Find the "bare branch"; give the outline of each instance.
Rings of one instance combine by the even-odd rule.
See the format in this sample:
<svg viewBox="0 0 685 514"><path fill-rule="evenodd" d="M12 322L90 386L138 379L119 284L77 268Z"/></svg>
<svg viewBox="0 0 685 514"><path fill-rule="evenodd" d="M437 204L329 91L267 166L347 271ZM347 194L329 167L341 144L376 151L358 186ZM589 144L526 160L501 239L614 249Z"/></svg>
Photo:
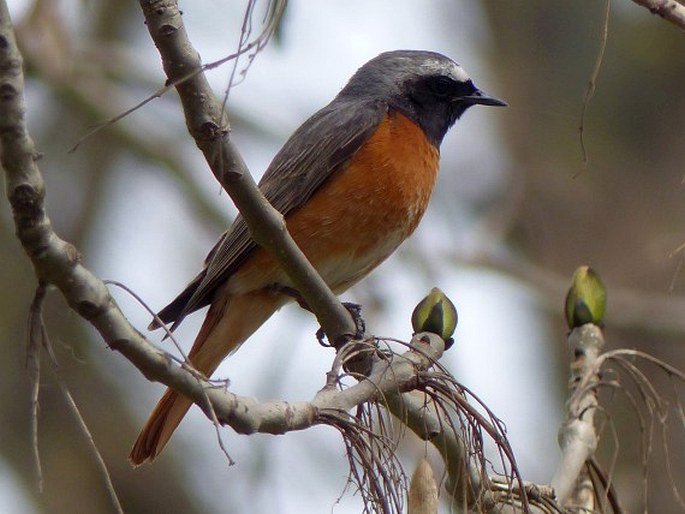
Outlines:
<svg viewBox="0 0 685 514"><path fill-rule="evenodd" d="M104 481L106 490L109 496L116 514L125 514L117 494L108 469L88 426L83 417L66 383L59 373L57 367L57 363L53 361L53 370L56 376L59 387L69 410L76 420L79 429L86 440L88 449L95 459L97 468Z"/></svg>
<svg viewBox="0 0 685 514"><path fill-rule="evenodd" d="M27 364L32 385L32 420L31 424L32 432L32 441L39 493L43 491L43 482L42 469L38 447L38 414L40 383L40 361L41 349L46 351L58 384L68 408L76 420L79 428L86 440L88 448L95 459L98 469L101 474L115 511L119 514L123 514L123 510L112 482L110 474L105 462L79 409L66 383L60 374L58 364L43 319L42 308L47 290L46 284L40 283L36 291L30 308L27 353Z"/></svg>
<svg viewBox="0 0 685 514"><path fill-rule="evenodd" d="M676 0L632 0L637 4L649 10L652 14L657 15L676 25L685 31L685 5L684 5Z"/></svg>
<svg viewBox="0 0 685 514"><path fill-rule="evenodd" d="M571 387L573 392L567 403L567 414L559 433L559 437L562 456L551 482L556 494L559 505L566 505L568 501L576 502L572 495L576 488L577 482L587 460L593 455L598 443L598 438L594 424L594 416L597 406L596 386L599 380L597 361L604 345L604 339L600 328L592 324L586 324L573 330L569 335L569 345L575 358L572 365Z"/></svg>
<svg viewBox="0 0 685 514"><path fill-rule="evenodd" d="M685 296L681 295L647 292L635 289L611 288L612 309L607 313L605 322L610 326L623 329L637 329L658 334L670 333L678 335L685 333L685 318L681 315L685 308ZM568 277L540 266L497 255L482 254L469 258L464 258L460 255L452 254L448 258L459 265L482 266L506 273L535 287L545 298L539 303L542 309L558 314L557 304L568 288Z"/></svg>
<svg viewBox="0 0 685 514"><path fill-rule="evenodd" d="M584 138L585 120L588 107L590 102L594 96L596 88L597 81L602 64L608 40L608 28L610 13L610 0L606 0L604 21L600 41L600 45L591 76L588 82L583 100L580 118L579 135L579 139L583 163L586 167L588 163L588 156ZM579 171L574 177L580 175Z"/></svg>

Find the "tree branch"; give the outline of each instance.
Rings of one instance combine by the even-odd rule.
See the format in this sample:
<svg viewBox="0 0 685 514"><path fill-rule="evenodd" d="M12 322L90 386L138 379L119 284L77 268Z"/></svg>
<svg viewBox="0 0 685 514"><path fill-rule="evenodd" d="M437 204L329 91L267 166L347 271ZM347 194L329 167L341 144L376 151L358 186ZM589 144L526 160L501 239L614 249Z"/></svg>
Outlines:
<svg viewBox="0 0 685 514"><path fill-rule="evenodd" d="M674 24L685 31L685 5L675 0L632 0L637 4L648 9L651 13L659 16Z"/></svg>
<svg viewBox="0 0 685 514"><path fill-rule="evenodd" d="M676 294L659 293L617 287L611 289L612 310L606 314L606 324L613 327L623 329L633 329L661 334L668 333L679 335L685 333L685 318L681 315L685 308L685 296ZM446 255L455 265L467 265L487 268L506 274L531 285L544 297L539 303L541 308L558 315L559 298L563 298L568 288L568 277L538 265L533 265L522 260L485 253L466 258L455 253Z"/></svg>
<svg viewBox="0 0 685 514"><path fill-rule="evenodd" d="M314 313L325 332L333 342L356 333L355 325L349 313L341 304L298 247L288 232L282 215L272 207L255 184L239 152L229 137L230 128L224 107L216 98L205 77L199 55L192 45L185 30L176 0L140 0L149 33L161 55L164 69L170 83L175 84L184 110L188 130L205 157L213 174L235 203L248 225L252 238L272 253Z"/></svg>
<svg viewBox="0 0 685 514"><path fill-rule="evenodd" d="M598 407L597 394L597 386L600 380L597 363L604 345L604 339L600 328L592 324L585 324L573 330L569 335L568 342L575 359L572 364L571 386L572 392L567 405L567 416L560 429L559 438L562 456L551 483L556 492L558 503L564 505L571 499L586 461L592 457L598 443L598 438L594 424L594 415Z"/></svg>
<svg viewBox="0 0 685 514"><path fill-rule="evenodd" d="M411 350L400 356L394 356L389 360L376 359L369 377L344 390L324 386L311 401L290 402L280 401L259 402L253 398L239 396L229 392L211 381L198 376L190 370L175 365L166 354L149 345L136 340L124 339L112 341L109 347L120 352L138 367L148 379L162 382L189 397L209 415L211 408L221 424L228 425L237 432L243 434L261 433L282 434L291 431L302 430L323 422L320 414L325 411L343 414L360 404L378 400L383 397L416 388L418 371L427 370L442 354L444 344L441 339L433 334L418 334L410 344L421 351Z"/></svg>

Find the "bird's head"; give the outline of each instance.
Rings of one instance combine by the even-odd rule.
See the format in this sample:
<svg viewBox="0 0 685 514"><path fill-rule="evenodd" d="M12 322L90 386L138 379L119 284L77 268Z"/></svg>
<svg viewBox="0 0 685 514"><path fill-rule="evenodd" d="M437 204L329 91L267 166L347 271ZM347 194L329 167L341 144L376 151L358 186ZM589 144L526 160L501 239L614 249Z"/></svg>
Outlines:
<svg viewBox="0 0 685 514"><path fill-rule="evenodd" d="M398 50L383 53L363 65L353 76L337 97L370 100L373 99L385 101L389 107L404 114L418 123L435 146L439 146L446 132L469 107L476 105L505 106L505 102L486 94L475 85L464 69L451 59L436 52L408 50Z"/></svg>

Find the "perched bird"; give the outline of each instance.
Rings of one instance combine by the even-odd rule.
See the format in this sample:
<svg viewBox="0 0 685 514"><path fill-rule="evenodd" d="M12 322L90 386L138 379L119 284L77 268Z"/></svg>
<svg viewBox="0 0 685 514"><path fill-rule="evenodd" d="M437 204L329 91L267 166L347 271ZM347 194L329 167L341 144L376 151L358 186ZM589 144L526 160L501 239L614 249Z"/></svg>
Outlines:
<svg viewBox="0 0 685 514"><path fill-rule="evenodd" d="M290 234L333 291L340 294L377 267L414 231L426 208L438 172L439 146L449 128L473 105L502 106L506 103L481 92L458 64L438 52L401 50L382 53L362 66L332 101L299 127L273 159L258 186L266 197L284 216ZM158 314L160 319L175 328L188 314L209 304L209 310L187 358L198 371L208 376L279 308L298 296L291 282L268 251L255 244L244 221L239 215L209 254L202 270L178 296ZM191 405L191 401L169 388L150 416L128 456L134 466L154 459L162 450Z"/></svg>

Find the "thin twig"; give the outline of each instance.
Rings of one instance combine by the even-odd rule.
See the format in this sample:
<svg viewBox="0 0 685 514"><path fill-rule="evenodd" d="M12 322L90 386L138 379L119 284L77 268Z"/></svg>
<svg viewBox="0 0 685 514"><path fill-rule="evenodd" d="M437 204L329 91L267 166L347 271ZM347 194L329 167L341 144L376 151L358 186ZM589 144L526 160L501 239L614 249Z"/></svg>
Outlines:
<svg viewBox="0 0 685 514"><path fill-rule="evenodd" d="M675 501L685 510L685 502L675 479L672 467L671 458L674 454L670 450L668 429L670 425L668 422L669 408L671 408L679 415L678 420L682 421L682 406L678 400L675 380L685 384L685 374L671 365L643 352L632 350L615 350L602 356L606 362L612 362L616 364L626 373L640 394L642 400L639 405L643 405L647 411L649 423L645 423L642 413L635 398L624 387L623 392L629 398L638 417L643 435L642 452L643 492L643 502L647 501L648 473L648 461L653 452L654 433L655 429L660 428L661 440L661 446L665 460L666 471ZM655 365L669 376L674 388L675 406L671 407L668 401L662 397L654 384L637 366L632 360L640 359Z"/></svg>
<svg viewBox="0 0 685 514"><path fill-rule="evenodd" d="M40 381L40 358L41 340L43 333L42 306L47 290L47 285L41 282L36 289L34 297L30 307L28 321L26 357L26 365L31 387L31 443L38 491L43 493L44 481L38 443L38 431L39 425L38 421L39 409Z"/></svg>
<svg viewBox="0 0 685 514"><path fill-rule="evenodd" d="M125 514L113 484L111 478L108 468L79 409L58 369L57 363L53 361L53 369L56 379L69 410L75 418L78 426L85 438L89 449L95 459L97 467L105 483L105 487L109 495L116 512L119 514Z"/></svg>
<svg viewBox="0 0 685 514"><path fill-rule="evenodd" d="M47 284L40 282L31 305L29 319L29 341L27 349L27 363L32 383L32 413L31 426L32 442L39 492L43 491L43 483L42 468L38 448L38 411L40 368L40 352L41 348L45 350L61 392L69 409L74 417L78 426L85 438L89 449L95 458L96 464L116 512L120 514L124 512L113 485L109 471L88 427L79 410L66 384L59 371L59 366L43 321L42 306L47 290Z"/></svg>
<svg viewBox="0 0 685 514"><path fill-rule="evenodd" d="M195 369L170 329L160 320L154 310L136 293L130 288L124 284L113 280L104 280L105 284L112 285L120 288L130 295L140 305L146 310L165 332L165 338L170 339L182 357L182 360L177 360L183 367L195 375L198 380L208 379L207 377ZM219 447L222 452L225 456L230 466L236 464L225 447L221 433L221 427L211 402L205 393L205 408L209 418L213 423Z"/></svg>
<svg viewBox="0 0 685 514"><path fill-rule="evenodd" d="M217 60L205 64L169 81L163 86L136 104L118 114L103 121L78 139L68 151L69 154L75 152L81 144L101 131L115 124L143 107L152 101L175 89L205 72L219 67L225 63L233 61L237 64L239 57L253 50L259 51L266 45L277 25L285 5L284 0L275 0L276 4L280 5L275 14L274 21L268 25L260 36L252 42L241 45L237 51Z"/></svg>
<svg viewBox="0 0 685 514"><path fill-rule="evenodd" d="M588 106L595 93L597 81L603 60L608 40L608 30L610 11L610 0L606 0L604 21L600 41L600 46L597 54L592 73L588 82L583 101L580 119L579 134L579 138L584 167L588 165L588 156L585 144L584 137L585 118ZM577 176L581 173L579 172L574 176Z"/></svg>

